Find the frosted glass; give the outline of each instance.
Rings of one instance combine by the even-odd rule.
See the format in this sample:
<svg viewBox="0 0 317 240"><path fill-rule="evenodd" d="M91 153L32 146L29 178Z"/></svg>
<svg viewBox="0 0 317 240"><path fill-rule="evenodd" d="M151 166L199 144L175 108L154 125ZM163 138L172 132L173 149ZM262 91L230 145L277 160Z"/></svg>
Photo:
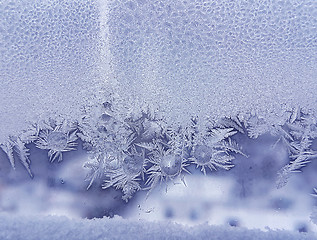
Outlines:
<svg viewBox="0 0 317 240"><path fill-rule="evenodd" d="M32 123L50 116L55 118L62 117L75 120L81 117L81 107L88 105L92 101L97 103L99 94L105 86L106 76L100 77L97 66L101 59L100 22L100 14L99 5L94 1L56 1L52 0L34 1L17 0L19 1L1 1L0 6L0 53L0 74L1 78L0 99L0 142L4 142L8 135L15 135L28 127Z"/></svg>
<svg viewBox="0 0 317 240"><path fill-rule="evenodd" d="M109 89L110 84L116 86L117 101L122 100L128 107L146 104L152 105L173 121L183 122L194 116L217 118L255 111L264 116L271 113L279 114L298 106L315 111L317 83L316 78L316 1L248 1L149 1L145 0L131 1L20 1L5 1L0 5L1 21L1 55L0 59L1 79L0 98L1 143L8 135L16 133L27 127L28 123L43 118L40 116L57 116L61 115L65 118L78 119L80 115L80 107L98 102L105 89Z"/></svg>
<svg viewBox="0 0 317 240"><path fill-rule="evenodd" d="M240 228L242 235L249 233L242 227L263 229L267 227L314 233L317 229L316 174L317 140L317 0L249 1L237 0L62 0L0 0L0 212L31 214L35 213L61 215L77 218L113 217L117 215L130 219L132 227L140 219L170 221L192 225L205 222ZM60 218L49 218L41 224L54 223L59 226ZM76 224L86 224L90 221L78 220ZM204 231L199 226L194 232ZM4 220L11 217L0 215Z"/></svg>

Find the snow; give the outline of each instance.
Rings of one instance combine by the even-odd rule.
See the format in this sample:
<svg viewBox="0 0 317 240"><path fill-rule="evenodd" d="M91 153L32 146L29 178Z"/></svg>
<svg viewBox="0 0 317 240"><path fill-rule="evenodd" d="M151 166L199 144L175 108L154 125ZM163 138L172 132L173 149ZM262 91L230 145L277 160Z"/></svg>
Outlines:
<svg viewBox="0 0 317 240"><path fill-rule="evenodd" d="M137 221L125 220L119 217L88 220L84 219L80 220L76 219L70 219L66 217L50 216L43 217L39 216L12 216L5 214L0 214L0 238L4 240L14 240L19 239L30 240L47 239L51 240L64 239L72 240L119 239L147 239L184 239L193 240L198 239L229 240L268 240L277 240L281 239L296 240L310 240L317 239L317 235L310 233L300 233L278 230L279 231L267 229L267 231L253 230L249 230L245 228L215 226L211 226L207 224L202 224L197 226L191 227L166 221L162 222L153 222L141 220Z"/></svg>

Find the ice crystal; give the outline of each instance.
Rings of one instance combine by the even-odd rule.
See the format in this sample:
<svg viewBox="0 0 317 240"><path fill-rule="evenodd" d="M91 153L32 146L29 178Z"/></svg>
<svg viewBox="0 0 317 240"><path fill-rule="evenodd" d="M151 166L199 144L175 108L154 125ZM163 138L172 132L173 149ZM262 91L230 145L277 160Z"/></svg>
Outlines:
<svg viewBox="0 0 317 240"><path fill-rule="evenodd" d="M291 137L286 140L284 138L284 142L290 154L290 163L282 168L279 172L278 175L277 187L279 188L285 186L290 175L292 173L300 172L302 168L306 166L313 159L317 158L317 152L311 148L312 140L316 138L317 134L316 119L312 116L303 113L299 115L296 120L294 119L290 121L286 124L289 130Z"/></svg>
<svg viewBox="0 0 317 240"><path fill-rule="evenodd" d="M229 138L237 133L233 128L213 128L209 129L203 133L200 133L196 141L192 147L190 160L198 167L200 167L202 172L206 175L206 168L209 168L211 170L216 170L220 168L227 170L231 169L234 166L231 161L235 158L229 152L234 152L239 153L244 155L239 146Z"/></svg>
<svg viewBox="0 0 317 240"><path fill-rule="evenodd" d="M15 163L14 152L16 152L17 156L18 156L20 161L27 171L32 178L33 176L33 175L31 171L30 166L29 151L25 145L28 143L24 141L22 141L20 137L10 137L5 143L0 145L0 146L6 154L8 158L13 169L15 169Z"/></svg>
<svg viewBox="0 0 317 240"><path fill-rule="evenodd" d="M167 145L165 145L159 142L155 142L152 150L149 154L149 161L152 165L148 170L147 168L146 174L149 176L146 182L146 185L149 185L151 190L159 183L169 180L173 180L185 172L190 173L186 168L189 164L187 159L182 155L180 155Z"/></svg>
<svg viewBox="0 0 317 240"><path fill-rule="evenodd" d="M62 161L62 153L68 151L75 150L77 145L76 125L64 121L60 123L48 122L44 122L43 126L40 127L38 138L35 142L36 147L42 149L48 150L49 161L54 162L57 158L58 162Z"/></svg>
<svg viewBox="0 0 317 240"><path fill-rule="evenodd" d="M141 190L141 186L140 181L144 179L144 175L146 163L146 160L144 155L144 151L139 152L134 148L132 153L126 153L123 159L118 159L119 164L117 168L111 168L105 169L106 179L105 177L104 183L101 188L105 189L110 187L114 187L117 189L122 189L123 195L122 199L126 201L131 198L133 194L137 191Z"/></svg>
<svg viewBox="0 0 317 240"><path fill-rule="evenodd" d="M103 104L94 106L89 109L85 109L84 112L83 117L79 123L79 131L78 136L84 143L88 151L92 153L109 151L116 152L126 150L130 147L131 143L134 138L133 132L129 128L128 124L124 122L116 112L112 110L112 105L110 102L106 102Z"/></svg>
<svg viewBox="0 0 317 240"><path fill-rule="evenodd" d="M117 120L118 114L113 113L113 109L107 112L107 123L100 117L105 113L105 108L101 106L98 111L93 111L94 118L82 124L80 134L84 135L80 138L85 141L89 141L92 145L90 152L95 154L104 153L112 156L112 158L97 157L93 163L89 163L84 166L90 168L90 172L87 180L90 181L88 189L96 179L103 181L102 188L106 188L113 187L122 190L124 201L130 199L135 192L144 189L149 189L151 190L161 183L167 183L173 181L179 178L184 182L184 175L189 172L186 167L192 162L201 168L206 175L206 168L214 169L221 168L228 170L233 167L231 160L234 159L232 152L236 153L243 154L239 146L230 137L238 133L232 128L226 128L226 126L233 125L237 127L242 131L242 125L231 120L228 120L219 127L207 127L199 126L197 118L193 118L189 126L168 126L164 121L153 114L147 109L143 110L137 115L128 114L126 119ZM110 161L117 162L116 168L112 168L108 166ZM106 130L101 133L97 130L102 125ZM198 154L206 155L204 161ZM203 149L208 148L208 153L203 152ZM111 106L109 103L108 107L110 110ZM117 127L113 127L114 122ZM111 136L109 141L109 133Z"/></svg>
<svg viewBox="0 0 317 240"><path fill-rule="evenodd" d="M9 138L5 143L1 144L0 145L1 149L5 152L8 158L13 169L15 169L15 162L14 151L17 155L17 156L22 164L25 168L31 177L33 177L30 167L29 151L26 145L31 143L35 141L37 139L38 135L38 129L34 126L36 125L32 125L26 130L22 131L22 133L18 136L14 137L14 136L9 137Z"/></svg>
<svg viewBox="0 0 317 240"><path fill-rule="evenodd" d="M93 161L87 162L85 163L83 167L89 169L89 173L87 175L85 180L90 182L89 183L86 190L88 190L96 180L102 179L105 174L105 173L107 166L111 161L112 160L107 161L109 160L102 154L100 154L94 158Z"/></svg>
<svg viewBox="0 0 317 240"><path fill-rule="evenodd" d="M248 121L248 135L252 138L256 138L261 135L268 133L277 138L277 142L271 147L275 147L279 142L288 150L290 162L278 172L277 184L277 188L280 188L286 185L291 173L300 172L302 168L306 166L311 160L317 157L317 152L311 148L313 139L317 138L317 133L316 118L308 113L304 113L302 109L298 108L295 108L291 111L285 112L283 116L277 116L274 118L268 118L265 120L256 116L251 116Z"/></svg>
<svg viewBox="0 0 317 240"><path fill-rule="evenodd" d="M280 116L265 119L254 114L247 117L226 117L217 121L201 120L194 116L187 125L169 125L160 117L147 108L141 110L134 115L131 109L124 113L122 109L117 108L114 102L108 101L102 104L93 106L84 110L82 119L75 123L60 119L56 120L50 119L36 123L16 137L11 137L0 146L6 154L13 168L15 167L15 158L18 157L31 176L29 153L27 145L34 143L37 148L48 150L48 155L50 162L62 160L62 153L67 151L74 150L77 145L77 137L81 140L85 149L90 153L91 160L83 165L89 172L86 178L88 182L87 190L95 183L105 189L112 187L123 191L123 200L127 201L138 191L152 189L159 184L173 182L178 179L184 180L189 165L193 165L200 169L205 175L212 171L220 169L229 170L234 166L233 161L236 154L248 157L234 139L237 134L247 134L251 138L256 138L264 134L271 134L276 140L273 148L280 144L288 150L290 162L278 172L277 186L282 187L287 184L288 180L292 173L298 172L317 156L316 151L312 150L312 142L317 136L316 120L311 114L295 109Z"/></svg>
<svg viewBox="0 0 317 240"><path fill-rule="evenodd" d="M217 170L217 168L222 168L226 170L228 170L234 166L231 162L234 158L233 156L227 155L222 151L218 151L214 148L203 145L196 145L193 150L193 156L192 158L193 162L198 166L196 167L201 167L202 172L206 175L206 167L207 167L211 170Z"/></svg>

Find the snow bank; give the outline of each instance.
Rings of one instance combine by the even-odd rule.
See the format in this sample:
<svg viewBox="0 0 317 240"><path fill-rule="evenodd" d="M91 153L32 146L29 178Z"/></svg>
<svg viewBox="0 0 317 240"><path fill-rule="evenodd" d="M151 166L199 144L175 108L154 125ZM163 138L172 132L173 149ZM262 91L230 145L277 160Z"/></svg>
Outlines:
<svg viewBox="0 0 317 240"><path fill-rule="evenodd" d="M4 240L16 240L20 239L27 240L47 240L63 239L72 240L121 239L146 239L187 239L192 240L196 239L231 240L236 240L241 239L246 240L250 239L255 240L286 240L310 240L317 239L316 234L306 233L297 233L279 230L280 231L270 230L265 232L258 230L250 230L243 228L216 226L211 226L206 224L190 227L169 222L130 221L119 218L109 219L77 220L54 216L32 217L12 216L0 214L0 238Z"/></svg>

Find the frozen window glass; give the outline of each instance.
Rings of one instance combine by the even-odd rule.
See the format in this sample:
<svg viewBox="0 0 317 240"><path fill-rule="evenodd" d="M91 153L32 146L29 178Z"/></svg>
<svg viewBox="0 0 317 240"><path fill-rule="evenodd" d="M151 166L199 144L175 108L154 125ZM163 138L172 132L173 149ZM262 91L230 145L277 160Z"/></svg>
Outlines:
<svg viewBox="0 0 317 240"><path fill-rule="evenodd" d="M262 236L269 229L288 230L274 233L286 239L317 239L317 184L316 180L317 132L317 2L313 0L250 1L238 0L6 0L0 2L0 212L2 236L6 239L13 235L10 226L15 223L22 235L30 235L22 226L36 220L38 228L45 229L46 223L72 232L73 226L83 226L83 235L91 231L90 224L94 224L99 229L103 222L109 226L123 225L126 233L111 231L107 234L121 234L122 238L135 238L131 232L132 226L140 228L151 226L142 233L156 232L153 221L159 221L158 227L170 229L157 237L179 237L176 232L183 231L186 239L200 238L206 230L226 240L225 232L229 231L244 240L247 234ZM47 215L60 215L74 218L73 222L64 218L43 218ZM104 217L111 219L94 220L80 220ZM183 225L165 225L166 221Z"/></svg>

